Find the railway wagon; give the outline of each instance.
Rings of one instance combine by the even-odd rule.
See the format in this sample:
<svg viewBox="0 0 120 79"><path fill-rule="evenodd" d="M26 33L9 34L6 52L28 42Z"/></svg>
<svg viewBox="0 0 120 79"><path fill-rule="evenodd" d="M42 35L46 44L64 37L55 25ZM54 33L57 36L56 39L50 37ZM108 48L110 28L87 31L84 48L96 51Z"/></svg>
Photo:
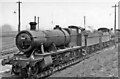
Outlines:
<svg viewBox="0 0 120 79"><path fill-rule="evenodd" d="M87 38L86 36L87 40L87 46L95 44L102 42L105 42L111 40L111 34L108 32L103 32L97 31L99 32L95 32L91 33L92 32L88 33L87 34ZM85 46L85 37L83 33L82 40L82 46Z"/></svg>
<svg viewBox="0 0 120 79"><path fill-rule="evenodd" d="M82 28L75 26L70 26L67 28L62 28L57 25L53 30L51 30L39 31L34 28L33 28L29 31L25 30L17 34L16 39L16 45L19 50L19 53L15 54L14 55L12 58L5 59L2 61L2 65L12 65L12 73L15 75L21 75L24 77L35 76L40 74L45 71L50 69L50 70L65 63L69 62L82 57L95 51L108 46L108 45L113 44L111 40L109 38L109 33L105 37L104 34L101 32L94 34L96 33L94 33L90 35L86 33L86 31ZM33 27L35 27L34 23L30 26ZM84 38L84 43L86 44L83 44L83 40ZM94 40L96 41L93 41Z"/></svg>

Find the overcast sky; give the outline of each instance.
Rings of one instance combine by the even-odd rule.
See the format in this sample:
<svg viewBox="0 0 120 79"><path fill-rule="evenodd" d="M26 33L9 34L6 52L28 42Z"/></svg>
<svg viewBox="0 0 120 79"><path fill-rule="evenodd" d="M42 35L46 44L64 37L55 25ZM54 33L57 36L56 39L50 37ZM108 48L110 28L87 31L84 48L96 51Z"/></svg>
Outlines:
<svg viewBox="0 0 120 79"><path fill-rule="evenodd" d="M94 29L101 28L99 27L104 27L113 28L114 26L114 8L111 7L115 5L116 4L118 4L119 0L21 0L22 4L21 5L21 27L22 29L26 29L29 28L29 23L30 21L34 21L34 16L39 16L40 18L40 29L44 29L43 30L47 29L51 29L57 24L58 24L62 27L66 27L70 25L75 25L79 26L84 27L84 22L83 17L86 16L86 27L89 28L88 26L90 26ZM0 17L3 19L0 19L0 21L3 23L0 23L0 27L1 26L5 24L8 24L12 26L12 29L17 30L18 24L18 10L17 3L15 3L19 0L1 0L0 5Z"/></svg>

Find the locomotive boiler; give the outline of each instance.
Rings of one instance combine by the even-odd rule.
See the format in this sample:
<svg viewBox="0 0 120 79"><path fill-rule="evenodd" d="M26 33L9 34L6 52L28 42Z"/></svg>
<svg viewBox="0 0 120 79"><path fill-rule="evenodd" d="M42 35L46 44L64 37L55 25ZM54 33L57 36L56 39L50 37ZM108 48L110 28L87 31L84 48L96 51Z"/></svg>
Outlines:
<svg viewBox="0 0 120 79"><path fill-rule="evenodd" d="M17 34L16 39L16 45L20 51L24 52L24 53L28 54L33 53L31 52L35 49L37 49L41 48L42 44L43 45L45 50L47 51L51 50L52 47L57 47L57 48L59 47L60 48L68 45L70 41L70 33L68 31L57 26L54 30L37 31L31 31L33 30L29 31L21 31L21 32Z"/></svg>

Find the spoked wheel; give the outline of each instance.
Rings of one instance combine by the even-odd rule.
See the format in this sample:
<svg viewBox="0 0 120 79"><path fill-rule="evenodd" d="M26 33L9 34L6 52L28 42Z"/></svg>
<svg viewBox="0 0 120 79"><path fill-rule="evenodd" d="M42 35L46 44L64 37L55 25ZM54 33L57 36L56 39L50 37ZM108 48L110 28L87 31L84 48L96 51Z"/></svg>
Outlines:
<svg viewBox="0 0 120 79"><path fill-rule="evenodd" d="M17 66L12 66L12 73L16 75L20 75L20 68Z"/></svg>
<svg viewBox="0 0 120 79"><path fill-rule="evenodd" d="M34 64L36 65L31 67L31 72L29 72L33 75L34 75L38 74L39 70L39 65L38 64Z"/></svg>

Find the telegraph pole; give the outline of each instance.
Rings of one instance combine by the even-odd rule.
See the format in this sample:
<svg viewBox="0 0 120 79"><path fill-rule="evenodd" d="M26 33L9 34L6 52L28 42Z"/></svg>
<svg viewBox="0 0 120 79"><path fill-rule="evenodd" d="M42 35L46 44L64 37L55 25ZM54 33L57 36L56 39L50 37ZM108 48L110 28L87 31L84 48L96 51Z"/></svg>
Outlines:
<svg viewBox="0 0 120 79"><path fill-rule="evenodd" d="M119 6L115 4L115 6L111 6L115 8L115 14L114 23L114 27L115 39L115 48L116 46L116 38L117 40L116 35L116 8Z"/></svg>
<svg viewBox="0 0 120 79"><path fill-rule="evenodd" d="M84 27L86 30L86 16L84 16Z"/></svg>
<svg viewBox="0 0 120 79"><path fill-rule="evenodd" d="M111 7L115 8L114 20L114 33L116 33L116 8L119 6L115 4L115 5Z"/></svg>
<svg viewBox="0 0 120 79"><path fill-rule="evenodd" d="M23 3L19 1L17 2L18 4L18 32L20 32L20 24L21 26L20 17L20 4Z"/></svg>

